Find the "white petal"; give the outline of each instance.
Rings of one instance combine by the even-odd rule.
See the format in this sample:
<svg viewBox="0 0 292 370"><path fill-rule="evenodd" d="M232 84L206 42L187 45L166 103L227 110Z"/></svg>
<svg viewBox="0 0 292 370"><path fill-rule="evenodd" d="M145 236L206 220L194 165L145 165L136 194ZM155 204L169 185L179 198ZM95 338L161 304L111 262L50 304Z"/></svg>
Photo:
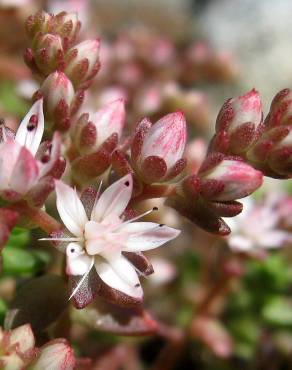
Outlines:
<svg viewBox="0 0 292 370"><path fill-rule="evenodd" d="M228 239L228 243L231 249L235 251L243 252L251 250L255 247L255 243L253 243L250 239L243 236L237 235L231 235Z"/></svg>
<svg viewBox="0 0 292 370"><path fill-rule="evenodd" d="M123 256L119 254L119 257L110 259L108 261L111 266L113 269L119 276L124 282L133 287L140 285L138 276L135 269L131 263Z"/></svg>
<svg viewBox="0 0 292 370"><path fill-rule="evenodd" d="M129 233L128 239L125 244L126 244L125 251L129 251L133 252L142 251L153 249L158 247L175 238L180 234L180 230L175 229L164 225L159 225L154 223L144 222L139 222L135 223L131 223L126 225L122 229L122 233L126 232Z"/></svg>
<svg viewBox="0 0 292 370"><path fill-rule="evenodd" d="M114 214L120 216L124 211L131 197L133 184L132 177L130 174L128 174L113 184L104 191L96 203L92 211L91 220L99 222L110 214Z"/></svg>
<svg viewBox="0 0 292 370"><path fill-rule="evenodd" d="M137 276L137 283L139 286L130 285L121 278L110 265L106 262L102 262L101 263L99 259L95 264L96 271L100 277L108 286L117 290L129 296L140 299L143 297L143 292L141 287Z"/></svg>
<svg viewBox="0 0 292 370"><path fill-rule="evenodd" d="M42 138L44 130L44 125L43 102L43 98L35 102L20 124L16 134L15 139L18 143L26 147L34 155L36 154ZM32 115L36 115L37 119L38 119L36 128L31 131L27 129L30 119Z"/></svg>
<svg viewBox="0 0 292 370"><path fill-rule="evenodd" d="M38 179L39 172L38 165L36 160L30 151L25 147L21 147L18 159L13 169L10 180L10 188L15 191L21 194L26 194L35 184Z"/></svg>
<svg viewBox="0 0 292 370"><path fill-rule="evenodd" d="M289 242L292 243L292 234L284 231L279 230L276 230L272 231L267 231L263 234L258 236L257 238L257 242L260 247L267 248L276 248L283 247L285 243Z"/></svg>
<svg viewBox="0 0 292 370"><path fill-rule="evenodd" d="M3 190L9 188L9 184L12 172L16 163L18 159L21 148L21 147L18 143L10 139L0 144L0 189Z"/></svg>
<svg viewBox="0 0 292 370"><path fill-rule="evenodd" d="M69 231L73 234L79 237L83 235L84 228L87 221L88 221L85 210L75 190L74 190L69 186L58 180L55 180L57 200L57 208L60 216L63 222Z"/></svg>
<svg viewBox="0 0 292 370"><path fill-rule="evenodd" d="M80 276L86 274L89 270L91 266L92 260L88 255L84 252L81 254L77 252L80 251L81 247L76 243L69 243L66 249L66 257L67 255L66 262L67 266L66 267L66 271L68 275Z"/></svg>
<svg viewBox="0 0 292 370"><path fill-rule="evenodd" d="M61 152L61 137L59 133L55 131L51 144L52 145L50 154L49 161L45 163L39 162L40 173L40 177L44 176L49 173L52 169L56 162L60 156Z"/></svg>

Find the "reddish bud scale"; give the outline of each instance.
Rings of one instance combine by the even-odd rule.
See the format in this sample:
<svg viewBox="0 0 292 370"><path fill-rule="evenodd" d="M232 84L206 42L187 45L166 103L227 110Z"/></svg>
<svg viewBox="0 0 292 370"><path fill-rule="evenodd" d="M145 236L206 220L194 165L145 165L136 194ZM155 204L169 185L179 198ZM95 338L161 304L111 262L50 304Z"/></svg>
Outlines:
<svg viewBox="0 0 292 370"><path fill-rule="evenodd" d="M77 158L72 162L72 166L71 168L72 172L72 176L74 180L78 185L82 186L87 184L94 179L100 175L110 166L111 162L111 155L113 151L116 147L118 142L117 134L112 134L99 148L95 153L90 154L81 156Z"/></svg>

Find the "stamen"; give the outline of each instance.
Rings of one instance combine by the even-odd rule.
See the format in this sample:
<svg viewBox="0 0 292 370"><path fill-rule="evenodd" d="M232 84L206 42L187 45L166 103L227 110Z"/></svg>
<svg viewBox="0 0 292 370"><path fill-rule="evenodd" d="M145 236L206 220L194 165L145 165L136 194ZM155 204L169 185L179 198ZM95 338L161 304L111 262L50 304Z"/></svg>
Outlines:
<svg viewBox="0 0 292 370"><path fill-rule="evenodd" d="M70 296L68 300L69 301L70 301L72 297L76 294L82 285L84 281L89 274L94 264L94 258L93 256L91 263L91 264L87 272L86 272L78 283L77 285Z"/></svg>
<svg viewBox="0 0 292 370"><path fill-rule="evenodd" d="M56 241L73 242L78 242L82 241L82 238L41 238L37 240L42 241Z"/></svg>
<svg viewBox="0 0 292 370"><path fill-rule="evenodd" d="M126 221L119 225L115 228L110 232L115 231L124 226L134 221L138 220L143 217L155 211L158 211L158 207L153 207L152 209L145 212L133 218Z"/></svg>

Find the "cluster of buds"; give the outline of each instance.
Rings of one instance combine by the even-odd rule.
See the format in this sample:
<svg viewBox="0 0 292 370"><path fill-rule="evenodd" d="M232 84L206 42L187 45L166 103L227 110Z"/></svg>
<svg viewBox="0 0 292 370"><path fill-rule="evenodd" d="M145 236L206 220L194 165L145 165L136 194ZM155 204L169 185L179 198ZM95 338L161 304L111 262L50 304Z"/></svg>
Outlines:
<svg viewBox="0 0 292 370"><path fill-rule="evenodd" d="M60 369L73 370L76 366L76 360L72 349L65 339L56 339L47 343L40 348L35 347L35 338L30 325L26 324L9 331L5 331L0 328L0 367L3 369L20 370L24 369L39 370Z"/></svg>
<svg viewBox="0 0 292 370"><path fill-rule="evenodd" d="M42 84L39 91L35 93L35 100L44 97L45 104L44 105L45 113L53 128L61 131L65 131L69 129L71 116L75 114L79 108L84 98L84 90L88 88L98 71L100 66L99 59L99 39L86 40L74 46L74 44L81 26L76 14L63 12L56 15L51 15L44 12L40 12L35 15L28 18L26 25L26 30L31 42L31 47L25 51L24 58L27 64L30 68L38 77Z"/></svg>
<svg viewBox="0 0 292 370"><path fill-rule="evenodd" d="M277 94L272 101L269 113L266 118L264 124L264 129L260 137L246 155L248 160L255 166L261 169L266 175L277 178L291 178L292 176L292 122L292 92L288 89L284 89Z"/></svg>
<svg viewBox="0 0 292 370"><path fill-rule="evenodd" d="M242 96L228 100L222 107L217 118L216 127L216 133L213 138L209 150L211 152L218 152L230 155L239 155L246 161L256 168L260 169L267 176L278 178L290 178L292 174L292 162L291 157L292 153L291 142L291 114L292 96L289 89L284 89L277 94L272 102L269 113L265 119L263 119L262 104L258 93L254 89Z"/></svg>
<svg viewBox="0 0 292 370"><path fill-rule="evenodd" d="M222 235L226 235L230 233L230 228L221 217L234 217L242 211L242 204L235 200L245 197L253 192L262 185L263 178L262 173L244 162L239 157L226 156L220 153L211 153L206 158L199 170L197 174L187 176L176 188L176 194L167 199L167 205L171 206L192 221L207 231Z"/></svg>

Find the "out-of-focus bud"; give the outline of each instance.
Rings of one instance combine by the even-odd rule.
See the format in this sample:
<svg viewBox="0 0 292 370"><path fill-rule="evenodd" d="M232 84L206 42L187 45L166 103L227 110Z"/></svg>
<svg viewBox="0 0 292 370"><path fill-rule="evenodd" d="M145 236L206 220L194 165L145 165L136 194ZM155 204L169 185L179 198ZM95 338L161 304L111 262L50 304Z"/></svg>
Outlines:
<svg viewBox="0 0 292 370"><path fill-rule="evenodd" d="M247 151L258 137L263 127L263 115L260 97L257 91L253 89L249 92L241 96L227 100L223 105L217 117L216 124L216 134L212 141L210 148L214 151L224 152L230 154L240 154Z"/></svg>
<svg viewBox="0 0 292 370"><path fill-rule="evenodd" d="M71 82L64 73L58 71L49 75L46 79L42 85L40 89L36 94L37 96L40 92L44 99L44 111L47 118L55 123L55 128L64 131L68 129L70 125L70 115L74 101L75 96L74 89Z"/></svg>
<svg viewBox="0 0 292 370"><path fill-rule="evenodd" d="M274 98L271 104L270 110L265 120L265 127L270 128L279 126L288 125L287 126L292 124L292 93L290 89L286 88L277 93Z"/></svg>
<svg viewBox="0 0 292 370"><path fill-rule="evenodd" d="M93 39L91 40L87 40L75 46L67 52L65 59L66 66L65 71L66 75L70 78L74 85L77 89L85 85L88 86L92 81L94 77L97 73L100 67L99 57L100 41L97 39Z"/></svg>
<svg viewBox="0 0 292 370"><path fill-rule="evenodd" d="M249 150L246 155L247 159L255 166L261 170L266 175L277 178L292 178L292 92L288 89L284 89L275 96L272 102L269 113L266 118L264 124L264 129L259 138Z"/></svg>
<svg viewBox="0 0 292 370"><path fill-rule="evenodd" d="M218 320L212 318L206 317L199 317L193 321L191 328L191 332L194 337L200 340L217 356L221 358L227 358L231 356L233 351L233 341L230 335Z"/></svg>
<svg viewBox="0 0 292 370"><path fill-rule="evenodd" d="M60 369L73 370L76 365L76 360L72 349L69 345L67 341L63 339L57 339L50 342L44 346L40 350L40 354L36 360L30 365L30 370L39 370Z"/></svg>
<svg viewBox="0 0 292 370"><path fill-rule="evenodd" d="M66 49L66 46L70 46L76 39L81 27L81 23L78 19L78 16L76 12L71 12L69 13L65 12L61 12L54 17L54 32L62 37L64 41L65 47Z"/></svg>
<svg viewBox="0 0 292 370"><path fill-rule="evenodd" d="M77 13L72 13L62 12L56 15L49 14L43 11L42 11L28 17L26 24L26 31L29 37L32 39L40 32L43 33L49 33L61 36L64 48L66 49L73 43L76 38L81 27L81 23L78 19Z"/></svg>
<svg viewBox="0 0 292 370"><path fill-rule="evenodd" d="M53 28L54 18L51 14L49 14L44 11L40 11L33 15L32 15L27 18L25 26L28 36L32 39L34 38L36 34L40 32L45 33L49 32Z"/></svg>
<svg viewBox="0 0 292 370"><path fill-rule="evenodd" d="M203 139L199 138L200 139L195 139L189 142L186 147L186 151L185 153L187 160L187 169L188 173L197 173L199 169L205 158L207 150L207 146L205 141Z"/></svg>
<svg viewBox="0 0 292 370"><path fill-rule="evenodd" d="M76 368L76 362L77 362L72 349L65 339L56 339L49 342L40 348L35 347L35 339L30 325L26 324L9 331L3 331L0 326L0 365L1 369L14 370L21 370L25 369L36 370L64 369L69 370Z"/></svg>
<svg viewBox="0 0 292 370"><path fill-rule="evenodd" d="M60 68L64 64L64 59L62 43L61 37L57 35L47 34L40 34L36 36L36 37L33 43L32 47L34 58L36 65L40 72L46 76L55 70Z"/></svg>
<svg viewBox="0 0 292 370"><path fill-rule="evenodd" d="M89 154L95 152L109 137L115 133L118 135L118 139L120 139L125 122L125 104L122 99L118 99L107 104L92 115L84 114L78 120L72 132L72 139L78 152L81 154Z"/></svg>
<svg viewBox="0 0 292 370"><path fill-rule="evenodd" d="M242 161L230 159L224 159L213 167L206 170L202 169L199 171L201 182L201 192L204 197L212 201L230 201L242 198L252 193L261 186L263 179L262 173Z"/></svg>
<svg viewBox="0 0 292 370"><path fill-rule="evenodd" d="M196 42L187 49L184 59L184 64L182 76L183 82L189 84L203 80L212 81L220 81L231 82L238 74L238 68L232 55L225 51L218 52L210 48L210 46L203 42Z"/></svg>
<svg viewBox="0 0 292 370"><path fill-rule="evenodd" d="M186 165L186 160L182 158L185 148L187 132L185 118L183 112L178 112L169 114L165 116L153 125L146 119L142 120L138 125L132 141L131 152L131 158L136 171L145 183L164 182L174 178L180 174Z"/></svg>

